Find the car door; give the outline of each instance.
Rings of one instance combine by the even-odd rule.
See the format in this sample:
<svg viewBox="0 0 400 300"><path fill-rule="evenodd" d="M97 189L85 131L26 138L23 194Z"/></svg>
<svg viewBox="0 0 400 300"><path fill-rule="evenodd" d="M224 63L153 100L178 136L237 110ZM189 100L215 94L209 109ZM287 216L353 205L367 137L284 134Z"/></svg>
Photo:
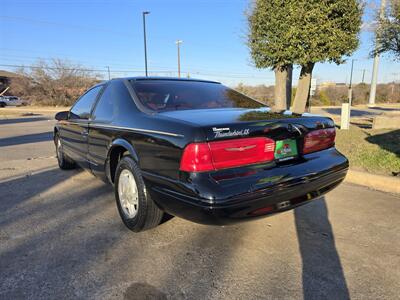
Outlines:
<svg viewBox="0 0 400 300"><path fill-rule="evenodd" d="M133 108L134 104L124 83L118 80L113 80L108 83L101 95L92 113L91 120L89 124L88 157L92 171L95 175L105 179L105 164L110 146L115 138L123 136L124 134L122 129L116 129L119 125L124 123L124 121L134 119Z"/></svg>
<svg viewBox="0 0 400 300"><path fill-rule="evenodd" d="M90 168L87 157L88 149L88 125L92 109L100 92L104 85L98 85L91 89L81 96L71 109L68 118L68 120L62 128L61 135L65 153L69 156L83 168Z"/></svg>

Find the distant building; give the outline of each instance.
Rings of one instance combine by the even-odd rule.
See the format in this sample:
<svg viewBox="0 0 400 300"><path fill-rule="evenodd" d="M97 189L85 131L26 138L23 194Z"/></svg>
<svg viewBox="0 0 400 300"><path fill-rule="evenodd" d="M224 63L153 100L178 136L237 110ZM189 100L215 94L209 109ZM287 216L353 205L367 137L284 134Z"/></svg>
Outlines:
<svg viewBox="0 0 400 300"><path fill-rule="evenodd" d="M10 84L12 78L15 78L19 76L18 74L12 72L1 70L0 71L0 93L2 93Z"/></svg>
<svg viewBox="0 0 400 300"><path fill-rule="evenodd" d="M318 85L318 89L323 90L328 88L337 87L347 86L347 84L345 83L338 83L330 81L324 81L326 82L322 82Z"/></svg>

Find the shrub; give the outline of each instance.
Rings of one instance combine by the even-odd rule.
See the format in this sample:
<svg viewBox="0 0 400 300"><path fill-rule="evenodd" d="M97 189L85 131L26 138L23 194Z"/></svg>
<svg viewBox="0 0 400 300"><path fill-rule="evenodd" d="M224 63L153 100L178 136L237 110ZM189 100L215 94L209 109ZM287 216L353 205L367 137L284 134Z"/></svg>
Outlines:
<svg viewBox="0 0 400 300"><path fill-rule="evenodd" d="M20 76L11 80L10 93L30 102L36 105L61 106L71 106L79 96L91 86L100 81L98 76L78 65L74 65L67 61L56 59L50 63L40 62L29 68L25 69L19 69L17 72Z"/></svg>

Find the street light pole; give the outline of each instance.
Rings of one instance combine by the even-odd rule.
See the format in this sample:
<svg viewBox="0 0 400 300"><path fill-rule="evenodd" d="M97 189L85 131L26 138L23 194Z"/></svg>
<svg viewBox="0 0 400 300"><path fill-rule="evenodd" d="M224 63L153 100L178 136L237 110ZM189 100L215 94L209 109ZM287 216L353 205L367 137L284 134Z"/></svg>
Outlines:
<svg viewBox="0 0 400 300"><path fill-rule="evenodd" d="M375 106L376 91L378 75L379 59L379 54L375 52L373 66L371 83L369 101L369 106ZM385 16L385 14L386 0L381 0L380 17L379 15L380 22ZM380 34L379 33L379 23L378 26L376 30L376 35ZM380 48L379 47L379 43L377 40L376 45L376 49Z"/></svg>
<svg viewBox="0 0 400 300"><path fill-rule="evenodd" d="M352 59L351 70L350 78L349 91L349 104L350 108L352 104L352 82L353 78L354 62L356 60Z"/></svg>
<svg viewBox="0 0 400 300"><path fill-rule="evenodd" d="M350 81L349 85L348 98L348 103L342 103L341 120L341 129L344 130L348 130L350 126L351 109L352 101L352 83L353 77L354 63L355 59L352 59L351 70Z"/></svg>
<svg viewBox="0 0 400 300"><path fill-rule="evenodd" d="M110 73L110 68L111 67L107 66L108 76L108 80L112 79L111 78Z"/></svg>
<svg viewBox="0 0 400 300"><path fill-rule="evenodd" d="M145 64L145 75L147 78L148 74L147 57L147 47L146 30L146 15L150 13L151 12L145 11L141 14L143 14L143 24L144 42L144 46Z"/></svg>
<svg viewBox="0 0 400 300"><path fill-rule="evenodd" d="M182 77L181 76L180 60L180 44L184 41L180 40L177 40L176 42L177 46L177 50L178 66L178 78Z"/></svg>

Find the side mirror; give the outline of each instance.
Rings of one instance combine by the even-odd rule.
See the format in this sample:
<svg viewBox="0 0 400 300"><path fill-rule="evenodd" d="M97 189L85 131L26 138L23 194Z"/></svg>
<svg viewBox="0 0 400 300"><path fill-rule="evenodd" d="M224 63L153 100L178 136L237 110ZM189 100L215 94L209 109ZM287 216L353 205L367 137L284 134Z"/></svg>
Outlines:
<svg viewBox="0 0 400 300"><path fill-rule="evenodd" d="M59 112L55 115L55 119L59 121L66 120L68 119L69 111L61 111L63 112Z"/></svg>

